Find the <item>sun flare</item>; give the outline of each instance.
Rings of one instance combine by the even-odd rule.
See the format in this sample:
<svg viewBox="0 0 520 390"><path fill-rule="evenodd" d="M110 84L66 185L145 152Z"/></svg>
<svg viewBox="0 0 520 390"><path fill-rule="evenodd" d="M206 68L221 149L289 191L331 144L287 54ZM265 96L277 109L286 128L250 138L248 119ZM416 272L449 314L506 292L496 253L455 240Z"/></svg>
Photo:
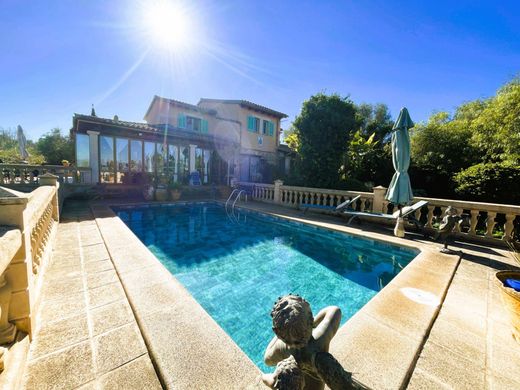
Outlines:
<svg viewBox="0 0 520 390"><path fill-rule="evenodd" d="M190 15L187 8L183 7L182 3L165 0L160 0L152 2L148 2L144 11L144 24L150 40L151 38L153 44L157 45L162 49L170 50L174 51L185 48L189 48L193 42L193 28Z"/></svg>

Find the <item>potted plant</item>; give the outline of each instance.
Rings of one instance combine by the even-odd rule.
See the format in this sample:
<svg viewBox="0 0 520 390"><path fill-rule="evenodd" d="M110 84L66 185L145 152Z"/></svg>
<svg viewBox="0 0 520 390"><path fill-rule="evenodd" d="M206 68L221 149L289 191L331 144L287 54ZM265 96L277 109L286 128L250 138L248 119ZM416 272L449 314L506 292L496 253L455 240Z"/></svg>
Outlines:
<svg viewBox="0 0 520 390"><path fill-rule="evenodd" d="M65 167L69 167L70 164L69 161L64 159L64 160L61 161L62 165Z"/></svg>
<svg viewBox="0 0 520 390"><path fill-rule="evenodd" d="M168 185L168 189L170 196L171 201L176 201L180 199L182 193L181 191L182 187L180 183L178 182L173 181L173 179L171 179Z"/></svg>
<svg viewBox="0 0 520 390"><path fill-rule="evenodd" d="M504 271L500 271L495 274L497 285L499 286L501 298L504 306L509 315L511 323L513 327L513 336L520 344L520 271L516 270L508 270ZM510 246L512 256L520 266L520 252L513 242L508 242L509 248Z"/></svg>
<svg viewBox="0 0 520 390"><path fill-rule="evenodd" d="M143 185L142 194L145 201L151 201L154 199L155 193L155 188L151 181L149 174L144 174L139 177L140 180Z"/></svg>
<svg viewBox="0 0 520 390"><path fill-rule="evenodd" d="M167 185L165 182L165 178L161 177L155 189L155 199L158 201L166 201L168 198L168 190Z"/></svg>

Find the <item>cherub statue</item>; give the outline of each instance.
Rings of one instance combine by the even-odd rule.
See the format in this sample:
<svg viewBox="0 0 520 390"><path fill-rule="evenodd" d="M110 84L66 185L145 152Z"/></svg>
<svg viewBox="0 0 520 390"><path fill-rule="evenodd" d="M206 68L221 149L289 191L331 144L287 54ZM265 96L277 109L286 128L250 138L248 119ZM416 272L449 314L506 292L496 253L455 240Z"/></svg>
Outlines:
<svg viewBox="0 0 520 390"><path fill-rule="evenodd" d="M292 355L287 358L278 362L274 373L270 374L262 374L262 381L270 388L278 390L299 390L305 388L305 375L298 365L294 357Z"/></svg>
<svg viewBox="0 0 520 390"><path fill-rule="evenodd" d="M444 245L443 249L441 249L441 253L453 253L448 247L448 243L450 239L451 234L455 226L460 223L464 222L462 217L458 215L458 210L450 206L446 210L443 218L440 224L439 229L436 233L435 240L441 241Z"/></svg>
<svg viewBox="0 0 520 390"><path fill-rule="evenodd" d="M339 328L341 317L341 310L335 306L330 306L322 309L314 319L309 303L297 295L290 294L278 299L275 303L271 313L273 324L273 330L276 335L269 344L264 355L265 364L273 366L278 364L276 370L273 374L264 374L262 379L266 385L274 389L309 390L322 390L326 383L332 390L339 389L357 389L364 388L353 380L350 373L346 372L340 364L328 351L330 342Z"/></svg>

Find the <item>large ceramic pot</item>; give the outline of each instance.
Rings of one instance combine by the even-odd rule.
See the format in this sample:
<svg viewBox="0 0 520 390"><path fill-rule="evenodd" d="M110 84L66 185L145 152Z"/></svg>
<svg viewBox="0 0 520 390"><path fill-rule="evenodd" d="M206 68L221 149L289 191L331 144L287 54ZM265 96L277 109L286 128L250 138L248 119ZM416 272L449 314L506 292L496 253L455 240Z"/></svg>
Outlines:
<svg viewBox="0 0 520 390"><path fill-rule="evenodd" d="M152 201L154 198L155 190L153 186L151 185L145 185L143 188L142 194L145 201Z"/></svg>
<svg viewBox="0 0 520 390"><path fill-rule="evenodd" d="M181 195L182 194L180 190L171 189L169 190L170 198L173 201L178 201L180 199Z"/></svg>
<svg viewBox="0 0 520 390"><path fill-rule="evenodd" d="M501 298L504 306L509 315L511 323L513 327L513 335L516 341L520 343L520 293L512 288L504 286L505 279L511 279L520 280L520 272L516 271L500 271L495 274L496 278L496 282L500 290Z"/></svg>
<svg viewBox="0 0 520 390"><path fill-rule="evenodd" d="M168 198L168 190L165 188L158 187L155 191L155 199L158 201L166 201Z"/></svg>

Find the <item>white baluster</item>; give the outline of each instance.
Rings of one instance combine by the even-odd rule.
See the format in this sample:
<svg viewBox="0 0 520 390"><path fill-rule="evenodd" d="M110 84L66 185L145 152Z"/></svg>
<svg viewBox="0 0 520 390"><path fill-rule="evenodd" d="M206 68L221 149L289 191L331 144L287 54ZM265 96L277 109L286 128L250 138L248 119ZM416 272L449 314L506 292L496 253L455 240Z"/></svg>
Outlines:
<svg viewBox="0 0 520 390"><path fill-rule="evenodd" d="M516 216L515 214L506 214L505 217L506 217L506 221L504 225L504 235L502 239L506 241L511 240L514 227L514 223L513 223Z"/></svg>
<svg viewBox="0 0 520 390"><path fill-rule="evenodd" d="M433 227L433 224L432 224L434 216L434 212L435 206L433 205L429 205L428 208L427 221L425 225L425 227Z"/></svg>
<svg viewBox="0 0 520 390"><path fill-rule="evenodd" d="M492 212L488 211L488 213L486 221L486 232L485 236L488 237L493 237L493 229L496 223L495 221L496 213L497 212Z"/></svg>
<svg viewBox="0 0 520 390"><path fill-rule="evenodd" d="M470 221L470 227L468 233L470 235L476 235L476 227L478 223L478 218L480 211L478 210L470 210L470 216L471 214Z"/></svg>

